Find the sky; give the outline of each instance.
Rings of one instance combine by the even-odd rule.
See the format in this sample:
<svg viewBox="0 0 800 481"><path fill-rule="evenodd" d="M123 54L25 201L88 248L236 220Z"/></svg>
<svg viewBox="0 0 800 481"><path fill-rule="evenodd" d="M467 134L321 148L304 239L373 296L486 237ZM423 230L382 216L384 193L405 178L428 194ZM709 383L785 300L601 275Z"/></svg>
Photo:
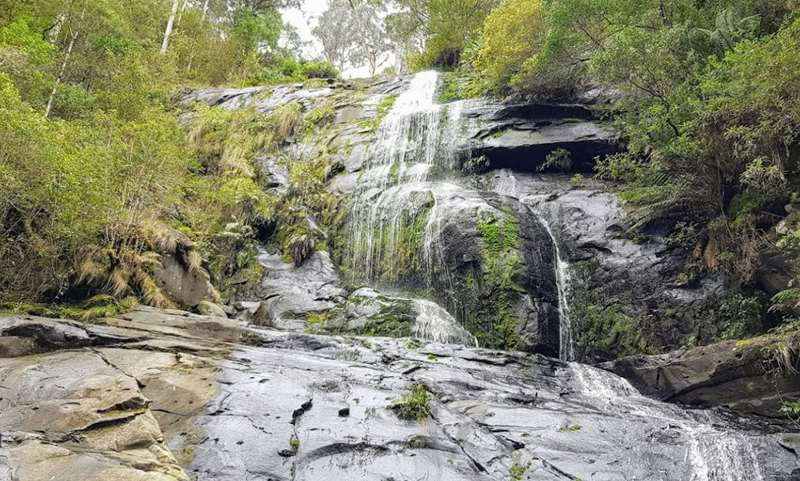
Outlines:
<svg viewBox="0 0 800 481"><path fill-rule="evenodd" d="M318 19L328 7L328 0L301 0L301 8L289 8L281 10L281 14L285 22L293 26L297 31L302 40L309 43L302 54L304 58L313 59L321 56L322 52L322 46L312 33L312 29L317 25ZM358 65L356 66L348 66L342 73L345 78L353 78L366 77L369 75L368 68L364 65ZM379 71L394 64L394 56L387 54L387 58L381 65L378 70Z"/></svg>

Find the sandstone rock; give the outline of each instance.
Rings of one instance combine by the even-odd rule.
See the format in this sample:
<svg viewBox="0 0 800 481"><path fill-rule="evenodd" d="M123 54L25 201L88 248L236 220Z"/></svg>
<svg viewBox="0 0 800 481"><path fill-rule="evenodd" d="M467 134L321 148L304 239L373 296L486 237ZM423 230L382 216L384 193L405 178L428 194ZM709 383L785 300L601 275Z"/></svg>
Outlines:
<svg viewBox="0 0 800 481"><path fill-rule="evenodd" d="M161 265L155 271L157 285L170 297L181 305L190 307L198 305L202 301L208 299L214 300L218 297L211 283L208 273L201 269L197 270L189 270L173 255L162 255Z"/></svg>
<svg viewBox="0 0 800 481"><path fill-rule="evenodd" d="M196 307L198 312L203 315L227 318L227 315L223 307L217 304L207 301L201 301Z"/></svg>
<svg viewBox="0 0 800 481"><path fill-rule="evenodd" d="M222 351L211 319L182 312L145 309L128 315L133 321L105 319L108 324L119 324L127 327L96 324L84 325L69 321L30 317L0 317L0 333L13 332L39 353L0 360L0 479L5 480L3 472L13 472L15 481L87 480L158 481L189 481L181 463L189 463L192 444L198 435L191 421L216 393L216 370L208 361L180 350L187 348L198 353L197 348L181 339L203 334L197 342L204 344L207 355L219 355ZM214 317L218 324L232 322ZM205 322L205 329L199 329L198 322Z"/></svg>

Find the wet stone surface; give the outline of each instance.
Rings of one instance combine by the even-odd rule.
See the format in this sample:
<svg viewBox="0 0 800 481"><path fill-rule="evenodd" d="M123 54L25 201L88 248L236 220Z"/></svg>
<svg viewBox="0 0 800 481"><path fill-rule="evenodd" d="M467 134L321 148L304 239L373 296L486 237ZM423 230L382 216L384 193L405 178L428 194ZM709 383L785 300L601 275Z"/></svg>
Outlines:
<svg viewBox="0 0 800 481"><path fill-rule="evenodd" d="M781 434L761 435L738 430L722 417L706 411L689 412L642 397L621 378L589 367L564 363L537 355L509 354L470 348L378 338L342 338L259 331L259 346L242 348L223 364L219 395L197 422L206 435L188 472L199 480L406 480L429 479L456 480L718 480L797 480L791 473L798 468L796 456L780 446ZM418 382L430 392L430 417L421 421L401 421L389 407Z"/></svg>

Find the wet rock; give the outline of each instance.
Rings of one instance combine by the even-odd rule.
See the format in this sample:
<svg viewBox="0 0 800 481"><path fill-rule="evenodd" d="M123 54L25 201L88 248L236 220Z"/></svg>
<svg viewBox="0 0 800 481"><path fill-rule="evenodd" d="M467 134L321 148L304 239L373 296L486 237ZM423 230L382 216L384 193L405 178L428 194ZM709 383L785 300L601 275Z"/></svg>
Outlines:
<svg viewBox="0 0 800 481"><path fill-rule="evenodd" d="M284 262L281 255L262 252L257 259L266 270L258 294L260 305L255 317L263 318L262 324L267 322L274 327L291 330L303 330L305 326L305 319L311 313L326 311L336 306L348 294L339 285L339 276L327 252L316 251L303 265L297 267Z"/></svg>
<svg viewBox="0 0 800 481"><path fill-rule="evenodd" d="M642 397L622 379L590 367L568 364L538 356L435 344L420 348L406 347L406 341L381 338L349 339L263 331L263 348L244 348L224 363L221 391L199 422L209 439L201 443L190 471L200 481L237 481L254 471L269 479L322 480L329 479L372 480L429 478L451 480L508 480L521 469L529 480L596 479L702 479L711 472L737 481L789 479L798 462L795 455L781 447L786 435L764 435L740 429L712 413L685 410ZM389 407L418 382L430 389L429 407L431 415L425 422L400 420ZM313 407L299 416L291 415L313 396ZM347 417L331 416L345 405L350 409Z"/></svg>
<svg viewBox="0 0 800 481"><path fill-rule="evenodd" d="M395 337L410 337L417 315L414 304L410 299L388 296L369 288L362 288L355 291L344 301L326 314L324 323L318 327L326 332Z"/></svg>
<svg viewBox="0 0 800 481"><path fill-rule="evenodd" d="M81 328L75 323L53 319L0 317L0 327L15 330L21 337L41 346L41 330L49 329L49 352L0 360L0 434L0 466L9 466L19 481L105 479L147 481L189 481L178 460L166 443L167 439L191 429L191 416L198 413L214 394L214 371L191 355L159 352L161 344L153 336L165 341L170 336L162 333L158 324L151 332L147 322L139 321L137 329L92 325ZM170 314L150 311L145 319L154 320L160 315L168 318ZM105 347L112 338L120 347ZM165 413L176 418L168 420ZM70 334L56 336L55 332Z"/></svg>
<svg viewBox="0 0 800 481"><path fill-rule="evenodd" d="M259 156L254 159L254 163L258 167L263 187L268 191L273 190L282 193L288 188L288 182L289 173L286 167L278 163L277 159L271 157Z"/></svg>
<svg viewBox="0 0 800 481"><path fill-rule="evenodd" d="M764 336L742 341L727 341L706 346L654 356L632 356L601 365L626 378L643 393L661 400L701 406L723 406L744 414L756 414L785 420L785 415L781 410L785 403L800 400L800 377L793 371L797 366L781 367L776 358L786 340L775 336Z"/></svg>
<svg viewBox="0 0 800 481"><path fill-rule="evenodd" d="M488 162L485 168L494 169L510 168L516 171L534 172L543 167L548 154L563 148L570 153L570 164L563 169L572 172L591 172L596 158L619 151L621 147L617 133L595 118L591 109L581 105L547 105L533 104L505 105L482 101L471 101L462 115L472 121L468 135L471 152L474 157L484 156ZM549 171L560 169L549 167Z"/></svg>
<svg viewBox="0 0 800 481"><path fill-rule="evenodd" d="M434 298L449 309L465 327L476 336L482 345L511 348L558 355L558 306L552 242L542 224L527 208L515 200L469 189L454 184L432 183L428 186L436 199L435 215L436 234L434 244L425 247L433 252L434 272L432 279Z"/></svg>
<svg viewBox="0 0 800 481"><path fill-rule="evenodd" d="M670 350L682 345L692 338L696 340L712 339L718 328L708 321L713 307L724 292L724 281L719 275L709 275L692 284L679 284L678 279L691 253L669 247L664 236L652 235L635 241L625 235L629 225L624 209L618 197L599 186L593 187L590 182L581 187L573 187L566 177L550 175L535 175L499 171L482 176L487 188L517 198L550 225L564 259L569 265L569 286L575 341L582 340L583 349L576 354L588 360L607 360L641 351L643 345L656 350ZM605 322L629 322L633 325L616 325L594 326L593 321L602 317ZM627 338L606 336L614 332L625 334Z"/></svg>
<svg viewBox="0 0 800 481"><path fill-rule="evenodd" d="M250 331L260 338L258 347L220 343L212 323L226 324L234 321L171 311L148 309L83 327L88 340L114 336L116 345L92 345L0 360L0 478L28 481L102 479L149 481L240 481L256 474L263 479L328 480L442 479L456 481L505 481L523 472L526 480L586 479L713 479L785 481L799 468L793 433L762 434L763 425L753 422L733 423L732 418L701 410L686 410L643 397L621 378L591 367L565 363L541 356L387 338L344 338L272 331ZM428 420L400 420L390 407L418 384L426 385ZM70 331L77 326L69 321L48 320L54 330ZM20 319L0 317L0 325L15 326ZM30 329L19 337L34 336Z"/></svg>

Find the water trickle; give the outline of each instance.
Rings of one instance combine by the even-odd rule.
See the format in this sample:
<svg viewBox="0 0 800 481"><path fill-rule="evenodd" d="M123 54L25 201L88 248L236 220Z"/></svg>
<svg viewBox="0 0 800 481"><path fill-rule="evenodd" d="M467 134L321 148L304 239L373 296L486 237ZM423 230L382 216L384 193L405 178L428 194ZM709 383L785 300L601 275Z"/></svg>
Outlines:
<svg viewBox="0 0 800 481"><path fill-rule="evenodd" d="M571 280L570 266L562 254L558 240L554 234L549 218L541 213L535 206L529 206L547 232L554 248L555 258L555 271L558 299L559 321L559 359L566 361L571 361L575 359L569 297ZM511 172L502 171L491 181L491 187L495 192L522 200L523 195L517 179Z"/></svg>
<svg viewBox="0 0 800 481"><path fill-rule="evenodd" d="M421 299L415 299L415 308L417 312L417 318L413 330L413 336L437 342L453 344L461 344L469 346L478 346L477 339L457 322L444 308L433 302Z"/></svg>
<svg viewBox="0 0 800 481"><path fill-rule="evenodd" d="M712 419L696 418L676 405L662 403L643 396L626 380L608 372L582 364L573 362L569 364L583 395L604 403L607 410L613 415L631 415L664 421L669 425L677 426L682 431L686 444L685 464L690 470L690 481L764 481L761 469L750 438L746 434L730 430L723 431L714 427Z"/></svg>
<svg viewBox="0 0 800 481"><path fill-rule="evenodd" d="M555 237L548 221L540 216L540 221L545 228L554 246L556 266L556 279L558 295L559 323L559 356L561 360L570 361L574 359L574 348L573 344L569 302L570 276L570 271L569 264L563 257L560 250L559 243Z"/></svg>

